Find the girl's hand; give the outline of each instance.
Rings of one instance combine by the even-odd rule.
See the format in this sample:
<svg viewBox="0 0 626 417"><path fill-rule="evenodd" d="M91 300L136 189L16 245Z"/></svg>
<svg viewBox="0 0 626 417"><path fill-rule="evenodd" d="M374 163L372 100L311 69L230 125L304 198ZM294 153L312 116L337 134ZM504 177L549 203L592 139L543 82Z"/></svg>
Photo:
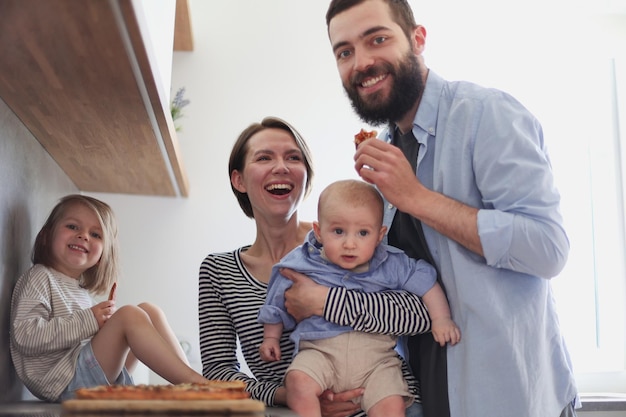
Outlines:
<svg viewBox="0 0 626 417"><path fill-rule="evenodd" d="M91 309L97 321L100 329L101 329L108 319L114 314L116 310L115 305L115 300L106 300L94 305Z"/></svg>

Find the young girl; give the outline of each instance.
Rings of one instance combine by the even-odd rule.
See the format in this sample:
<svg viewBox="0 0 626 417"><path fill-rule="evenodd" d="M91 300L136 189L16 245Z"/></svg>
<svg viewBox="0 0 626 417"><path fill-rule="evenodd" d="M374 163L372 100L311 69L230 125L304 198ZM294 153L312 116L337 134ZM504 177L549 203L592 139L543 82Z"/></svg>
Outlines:
<svg viewBox="0 0 626 417"><path fill-rule="evenodd" d="M72 397L77 388L109 384L134 384L129 374L140 360L155 372L172 383L207 381L191 368L161 309L152 304L128 305L116 310L113 290L110 299L94 305L89 293L98 295L108 293L116 281L118 269L117 228L113 212L107 204L94 198L80 195L70 195L61 199L36 237L32 257L34 265L20 277L13 292L11 314L10 350L17 373L24 384L38 398L50 401L61 401Z"/></svg>

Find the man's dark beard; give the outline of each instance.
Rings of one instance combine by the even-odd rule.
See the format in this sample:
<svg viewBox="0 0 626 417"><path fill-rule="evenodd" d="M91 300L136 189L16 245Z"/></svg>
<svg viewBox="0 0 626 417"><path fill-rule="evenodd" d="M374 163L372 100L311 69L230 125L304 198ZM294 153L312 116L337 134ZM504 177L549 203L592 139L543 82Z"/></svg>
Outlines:
<svg viewBox="0 0 626 417"><path fill-rule="evenodd" d="M352 79L350 85L344 87L354 110L364 122L374 126L395 122L401 119L412 107L421 95L424 87L421 75L421 65L416 56L410 50L403 61L402 59L396 70L391 64L383 64L382 69L394 77L394 83L387 102L383 102L379 92L369 95L367 102L360 98L356 85L368 77L375 77L381 73L381 67L371 67L366 72L358 74Z"/></svg>

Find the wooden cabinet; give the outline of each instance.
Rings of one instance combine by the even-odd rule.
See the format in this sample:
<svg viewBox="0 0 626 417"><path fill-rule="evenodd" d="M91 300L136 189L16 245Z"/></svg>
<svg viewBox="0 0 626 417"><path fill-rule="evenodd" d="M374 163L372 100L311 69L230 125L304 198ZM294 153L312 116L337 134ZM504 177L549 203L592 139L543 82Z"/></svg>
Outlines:
<svg viewBox="0 0 626 417"><path fill-rule="evenodd" d="M188 182L180 155L176 133L167 102L159 91L131 0L0 0L0 96L65 172L81 191L167 196L188 196Z"/></svg>

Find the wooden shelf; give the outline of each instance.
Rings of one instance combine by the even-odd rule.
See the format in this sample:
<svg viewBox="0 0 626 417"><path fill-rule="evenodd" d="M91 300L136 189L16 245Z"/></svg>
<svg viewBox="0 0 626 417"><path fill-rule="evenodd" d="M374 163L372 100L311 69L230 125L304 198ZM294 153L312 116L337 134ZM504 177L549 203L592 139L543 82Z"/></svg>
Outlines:
<svg viewBox="0 0 626 417"><path fill-rule="evenodd" d="M133 8L131 0L0 0L0 96L32 133L81 191L170 196L188 196L188 181L181 161L176 133L167 102L159 92Z"/></svg>
<svg viewBox="0 0 626 417"><path fill-rule="evenodd" d="M193 51L193 38L191 26L191 19L189 7L187 0L176 0L175 26L174 39L174 51Z"/></svg>

